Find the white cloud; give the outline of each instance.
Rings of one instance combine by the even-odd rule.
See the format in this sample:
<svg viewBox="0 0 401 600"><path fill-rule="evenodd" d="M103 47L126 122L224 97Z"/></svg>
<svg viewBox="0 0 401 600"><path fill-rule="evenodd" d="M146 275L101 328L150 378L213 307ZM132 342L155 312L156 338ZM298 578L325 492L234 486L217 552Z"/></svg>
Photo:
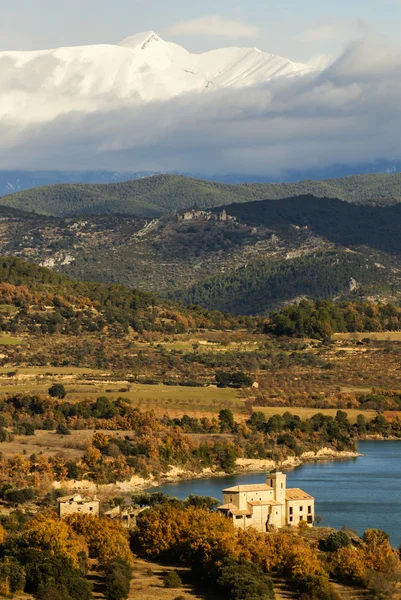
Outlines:
<svg viewBox="0 0 401 600"><path fill-rule="evenodd" d="M210 15L188 20L182 20L173 25L168 31L169 35L188 36L202 36L219 37L228 39L251 38L260 37L261 33L258 27L243 23L237 20L223 18L221 15Z"/></svg>
<svg viewBox="0 0 401 600"><path fill-rule="evenodd" d="M358 39L364 35L371 33L371 29L362 19L344 20L333 19L332 21L319 23L305 30L297 36L297 40L307 43L320 43L336 41L348 41L356 38Z"/></svg>
<svg viewBox="0 0 401 600"><path fill-rule="evenodd" d="M82 112L68 113L44 124L22 126L0 119L0 163L3 169L93 169L173 171L214 175L221 173L277 177L289 171L321 170L336 164L354 165L379 161L401 161L401 52L399 48L386 46L381 40L370 40L352 43L339 59L320 73L289 79L277 79L257 87L238 89L229 88L213 92L184 94L171 100L126 106L86 114Z"/></svg>

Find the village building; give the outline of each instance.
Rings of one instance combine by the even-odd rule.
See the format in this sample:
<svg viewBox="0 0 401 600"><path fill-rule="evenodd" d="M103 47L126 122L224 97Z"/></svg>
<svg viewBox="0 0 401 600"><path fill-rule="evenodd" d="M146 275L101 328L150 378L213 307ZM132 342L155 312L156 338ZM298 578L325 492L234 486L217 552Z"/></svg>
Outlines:
<svg viewBox="0 0 401 600"><path fill-rule="evenodd" d="M127 507L117 506L104 513L107 518L111 519L116 520L124 527L128 529L134 529L137 524L137 518L140 513L149 508L150 507L145 507L129 506Z"/></svg>
<svg viewBox="0 0 401 600"><path fill-rule="evenodd" d="M252 527L263 533L288 526L295 526L304 521L310 528L314 522L314 498L299 488L286 489L286 475L280 472L270 472L266 478L266 483L253 485L240 485L223 490L223 504L217 509L232 520L235 527L245 529Z"/></svg>
<svg viewBox="0 0 401 600"><path fill-rule="evenodd" d="M61 518L68 515L77 513L82 514L89 514L99 517L100 500L95 497L83 497L79 494L72 494L72 495L60 497L57 499L58 505L58 516Z"/></svg>

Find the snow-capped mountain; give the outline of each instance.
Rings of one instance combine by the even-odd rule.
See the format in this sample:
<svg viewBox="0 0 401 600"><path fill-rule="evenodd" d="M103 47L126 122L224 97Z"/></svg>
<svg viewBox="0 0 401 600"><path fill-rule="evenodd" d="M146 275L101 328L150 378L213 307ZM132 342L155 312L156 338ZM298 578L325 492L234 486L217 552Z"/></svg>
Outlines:
<svg viewBox="0 0 401 600"><path fill-rule="evenodd" d="M196 55L190 53L180 46L163 40L153 32L149 31L125 39L118 45L97 45L62 48L38 51L0 51L0 118L6 118L21 124L44 122L72 111L90 112L100 110L108 110L132 103L136 104L156 100L167 100L184 93L210 91L231 87L240 88L264 83L274 78L300 76L313 70L310 66L265 53L255 48L225 48Z"/></svg>

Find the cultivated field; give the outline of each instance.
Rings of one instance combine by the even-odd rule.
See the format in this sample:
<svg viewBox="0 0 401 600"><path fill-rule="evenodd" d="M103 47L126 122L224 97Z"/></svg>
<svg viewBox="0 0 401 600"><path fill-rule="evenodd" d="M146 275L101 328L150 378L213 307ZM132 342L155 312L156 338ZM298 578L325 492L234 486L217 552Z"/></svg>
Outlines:
<svg viewBox="0 0 401 600"><path fill-rule="evenodd" d="M376 332L354 333L339 333L333 334L332 339L336 341L337 340L342 340L359 341L365 339L380 341L394 341L401 342L401 331L395 331L393 332Z"/></svg>

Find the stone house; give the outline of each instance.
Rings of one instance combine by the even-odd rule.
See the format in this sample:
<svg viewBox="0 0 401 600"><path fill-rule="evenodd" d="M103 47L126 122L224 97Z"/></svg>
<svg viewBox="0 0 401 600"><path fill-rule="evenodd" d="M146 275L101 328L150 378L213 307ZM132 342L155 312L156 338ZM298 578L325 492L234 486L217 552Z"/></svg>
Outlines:
<svg viewBox="0 0 401 600"><path fill-rule="evenodd" d="M128 529L134 529L137 524L137 518L140 513L149 508L150 507L144 507L130 506L126 507L118 506L111 509L105 513L105 517L110 519L117 520L123 526Z"/></svg>
<svg viewBox="0 0 401 600"><path fill-rule="evenodd" d="M73 494L71 495L57 498L58 506L58 516L61 518L67 515L78 513L81 514L89 514L99 517L100 500L95 497L83 497L79 494Z"/></svg>
<svg viewBox="0 0 401 600"><path fill-rule="evenodd" d="M286 475L280 472L272 472L267 475L266 483L253 485L240 485L223 490L223 504L217 509L232 520L235 527L245 529L252 527L260 531L265 532L288 526L297 526L300 522L304 522L309 526L313 526L314 520L314 498L299 488L286 489Z"/></svg>

